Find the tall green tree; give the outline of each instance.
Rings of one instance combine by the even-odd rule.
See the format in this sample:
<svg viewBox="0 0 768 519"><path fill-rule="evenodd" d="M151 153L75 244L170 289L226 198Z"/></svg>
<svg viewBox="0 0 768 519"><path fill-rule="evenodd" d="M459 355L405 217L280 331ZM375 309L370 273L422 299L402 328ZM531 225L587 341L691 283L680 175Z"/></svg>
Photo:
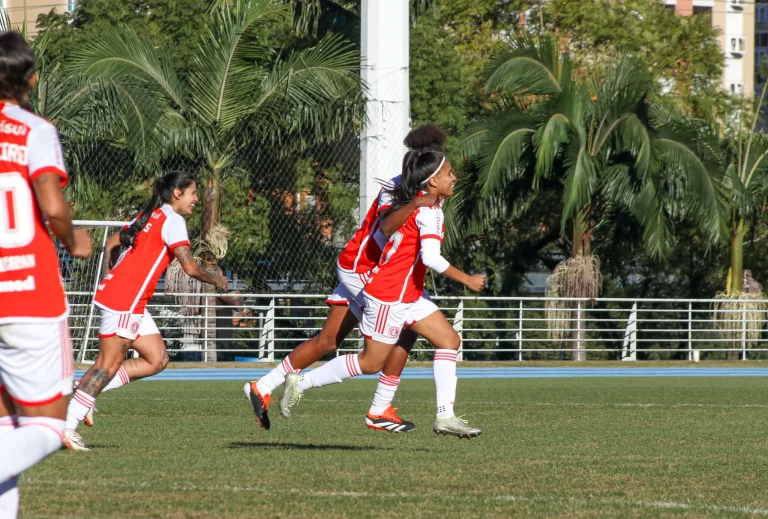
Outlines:
<svg viewBox="0 0 768 519"><path fill-rule="evenodd" d="M575 2L568 0L553 0L536 4L543 6L544 29L559 35L562 44L568 46L577 67L587 70L602 66L608 66L630 54L638 59L652 79L650 94L658 100L699 117L710 119L725 116L722 108L724 96L720 89L724 60L709 14L679 16L661 0L586 0Z"/></svg>
<svg viewBox="0 0 768 519"><path fill-rule="evenodd" d="M207 33L208 28L214 21L210 0L122 0L118 2L110 0L78 0L73 11L60 13L53 10L37 19L40 35L45 35L49 41L46 51L53 62L65 63L69 58L72 48L86 41L96 39L103 32L119 26L132 29L143 38L162 48L177 70L185 70L187 64L196 53L199 42Z"/></svg>
<svg viewBox="0 0 768 519"><path fill-rule="evenodd" d="M716 189L707 163L699 158L697 140L683 126L668 118L651 104L651 81L641 65L626 59L583 81L577 79L569 53L561 53L555 38L544 36L538 42L526 37L514 38L489 68L487 89L500 95L497 109L468 129L461 146L478 172L475 186L462 186L469 193L475 188L483 198L471 215L476 225L501 210L512 216L533 204L541 189L554 185L562 191L561 233L570 232L570 258L556 267L548 283L549 297L595 298L600 288L599 262L592 252L592 239L606 213L625 212L642 226L644 247L651 257L664 258L671 252L674 241L671 223L682 216L680 207L688 208L685 214L696 221L712 240L718 240L720 229L716 209ZM573 359L585 360L583 307L576 317ZM554 337L562 337L570 312L556 311L550 314ZM458 196L453 211L461 212L471 195ZM531 187L511 193L513 183L522 183Z"/></svg>
<svg viewBox="0 0 768 519"><path fill-rule="evenodd" d="M332 138L344 131L343 125L356 108L354 100L359 90L359 58L355 50L337 37L328 37L312 48L287 55L275 54L264 42L264 33L288 20L290 13L280 2L269 0L245 0L221 6L191 62L187 75L180 75L164 51L141 39L136 32L128 28L116 28L101 34L97 40L87 42L74 53L71 66L75 72L110 81L139 92L146 102L142 107L147 138L155 148L180 151L202 162L204 212L202 238L220 221L222 198L222 182L242 145L249 142L278 143L293 132L308 132L319 138Z"/></svg>
<svg viewBox="0 0 768 519"><path fill-rule="evenodd" d="M763 222L768 199L768 136L757 127L763 112L745 104L732 120L736 123L725 131L729 133L721 142L721 158L720 187L725 197L726 205L721 214L729 235L729 266L724 291L717 294L718 302L715 306L719 316L718 323L731 347L738 347L746 335L751 345L761 332L764 313L768 308L761 285L753 279L750 271L744 269L744 253L745 241L755 237L756 231ZM763 106L768 80L763 86L757 108ZM728 351L728 359L733 360L738 358L738 351ZM755 303L745 303L746 299L754 299Z"/></svg>
<svg viewBox="0 0 768 519"><path fill-rule="evenodd" d="M139 117L133 130L147 148L155 151L160 160L169 154L185 156L185 167L198 173L203 210L201 228L201 257L206 268L213 271L226 249L227 234L220 226L222 215L231 199L223 194L228 179L236 179L247 173L238 163L238 158L245 150L263 147L272 150L287 149L287 142L306 140L317 142L339 139L360 117L359 53L349 44L336 36L328 36L311 48L284 54L268 46L267 35L273 30L278 30L290 20L290 10L279 0L239 0L221 3L183 74L178 71L168 53L127 27L108 27L96 38L85 42L72 53L71 72L112 84L119 90L128 92ZM211 330L215 328L214 315L208 315ZM216 350L212 343L207 350Z"/></svg>

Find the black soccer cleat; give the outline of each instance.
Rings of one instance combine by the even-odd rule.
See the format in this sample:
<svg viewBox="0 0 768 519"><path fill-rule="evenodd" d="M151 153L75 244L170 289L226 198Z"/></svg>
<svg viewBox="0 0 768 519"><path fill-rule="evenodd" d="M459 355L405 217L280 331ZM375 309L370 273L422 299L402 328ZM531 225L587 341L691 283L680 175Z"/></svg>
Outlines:
<svg viewBox="0 0 768 519"><path fill-rule="evenodd" d="M260 423L261 427L267 430L270 430L270 420L268 416L268 410L269 404L274 402L270 395L261 395L258 391L256 382L246 382L243 388L243 390L251 405L254 413L256 422Z"/></svg>
<svg viewBox="0 0 768 519"><path fill-rule="evenodd" d="M391 433L401 433L410 432L416 429L415 424L414 424L399 417L396 413L396 408L389 406L381 416L372 416L369 412L365 420L367 427L371 429L387 431Z"/></svg>

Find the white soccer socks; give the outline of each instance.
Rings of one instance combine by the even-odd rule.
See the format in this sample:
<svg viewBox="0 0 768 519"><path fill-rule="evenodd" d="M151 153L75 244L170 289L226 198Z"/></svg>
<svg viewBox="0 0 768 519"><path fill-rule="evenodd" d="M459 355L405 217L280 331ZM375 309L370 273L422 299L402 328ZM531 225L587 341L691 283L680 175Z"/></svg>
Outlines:
<svg viewBox="0 0 768 519"><path fill-rule="evenodd" d="M70 401L67 412L66 429L70 429L75 430L79 424L85 417L88 412L93 406L96 398L80 390L76 390L73 397Z"/></svg>
<svg viewBox="0 0 768 519"><path fill-rule="evenodd" d="M360 368L358 360L358 354L350 354L337 357L320 367L302 375L297 385L298 392L303 392L312 387L320 387L341 382L345 379L361 375L362 371Z"/></svg>
<svg viewBox="0 0 768 519"><path fill-rule="evenodd" d="M121 387L130 383L130 379L125 369L121 366L115 375L112 379L102 391L102 393L105 392L120 388Z"/></svg>
<svg viewBox="0 0 768 519"><path fill-rule="evenodd" d="M382 373L369 411L369 415L374 416L380 416L391 405L400 382L400 376L387 376Z"/></svg>
<svg viewBox="0 0 768 519"><path fill-rule="evenodd" d="M5 481L0 481L0 517L5 518L14 519L18 516L19 500L18 477L14 476ZM17 425L15 416L5 416L0 418L0 438L14 431Z"/></svg>
<svg viewBox="0 0 768 519"><path fill-rule="evenodd" d="M262 396L271 394L273 390L284 383L287 374L294 372L299 372L302 370L294 370L289 358L287 355L278 366L273 369L266 375L257 381L257 387L258 391Z"/></svg>
<svg viewBox="0 0 768 519"><path fill-rule="evenodd" d="M456 368L456 359L458 351L449 349L437 349L434 356L433 369L436 389L437 413L437 418L449 418L455 415L453 409L455 401L457 383Z"/></svg>
<svg viewBox="0 0 768 519"><path fill-rule="evenodd" d="M3 462L0 466L0 482L4 482L21 473L33 466L61 448L61 444L66 423L62 420L46 417L18 417L18 426L12 431L4 435L0 444L0 458Z"/></svg>

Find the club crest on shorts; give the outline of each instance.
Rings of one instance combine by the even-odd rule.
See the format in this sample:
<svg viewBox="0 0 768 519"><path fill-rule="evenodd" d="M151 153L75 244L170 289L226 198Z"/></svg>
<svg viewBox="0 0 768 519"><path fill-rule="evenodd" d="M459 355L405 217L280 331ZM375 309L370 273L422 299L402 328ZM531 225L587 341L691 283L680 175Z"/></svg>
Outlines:
<svg viewBox="0 0 768 519"><path fill-rule="evenodd" d="M136 334L138 331L140 326L138 322L135 321L131 323L130 328L131 333Z"/></svg>
<svg viewBox="0 0 768 519"><path fill-rule="evenodd" d="M387 332L390 337L394 338L398 337L399 333L399 328L395 327L391 327Z"/></svg>

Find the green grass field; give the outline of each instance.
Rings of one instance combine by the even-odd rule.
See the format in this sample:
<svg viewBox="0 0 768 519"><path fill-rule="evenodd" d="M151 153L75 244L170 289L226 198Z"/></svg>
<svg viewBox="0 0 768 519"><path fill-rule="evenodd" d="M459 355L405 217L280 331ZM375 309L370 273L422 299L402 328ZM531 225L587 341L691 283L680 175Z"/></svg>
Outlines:
<svg viewBox="0 0 768 519"><path fill-rule="evenodd" d="M94 518L422 517L740 517L768 515L768 378L611 378L606 379L460 380L457 411L485 430L479 439L461 440L432 434L434 386L431 380L403 380L396 403L402 415L416 422L419 429L407 435L392 435L366 429L363 420L376 381L353 381L308 393L289 421L281 418L275 406L271 431L258 430L238 382L141 382L99 397L96 427L80 431L94 450L88 453L62 451L22 476L22 518Z"/></svg>

